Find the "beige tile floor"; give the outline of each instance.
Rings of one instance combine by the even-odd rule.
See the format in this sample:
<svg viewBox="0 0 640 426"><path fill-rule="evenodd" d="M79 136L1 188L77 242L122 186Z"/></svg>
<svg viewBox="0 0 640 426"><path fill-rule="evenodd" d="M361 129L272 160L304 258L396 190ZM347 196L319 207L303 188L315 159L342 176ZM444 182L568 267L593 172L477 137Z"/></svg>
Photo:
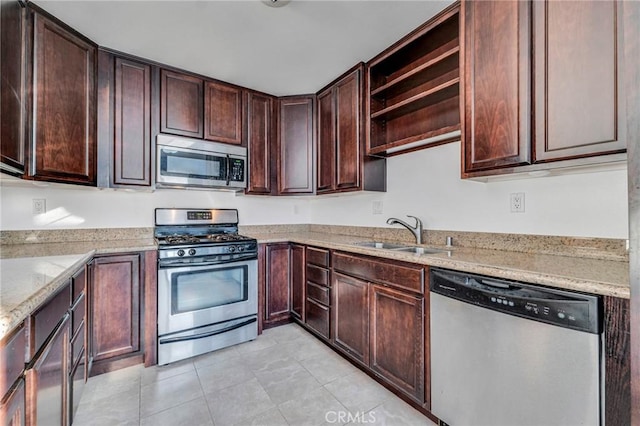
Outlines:
<svg viewBox="0 0 640 426"><path fill-rule="evenodd" d="M221 426L244 425L304 425L361 424L399 426L404 425L434 425L431 421L346 361L297 325L290 324L265 331L257 340L165 366L146 368L135 366L91 378L87 384L73 425L172 425L210 425Z"/></svg>

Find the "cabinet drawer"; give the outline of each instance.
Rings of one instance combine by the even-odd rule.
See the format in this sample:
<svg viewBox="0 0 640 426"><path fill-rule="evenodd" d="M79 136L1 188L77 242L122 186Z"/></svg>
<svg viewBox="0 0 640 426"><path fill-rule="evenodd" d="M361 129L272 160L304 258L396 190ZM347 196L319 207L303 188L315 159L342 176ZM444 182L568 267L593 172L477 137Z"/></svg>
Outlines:
<svg viewBox="0 0 640 426"><path fill-rule="evenodd" d="M25 363L26 340L24 323L22 323L0 342L0 399L4 395L12 385L19 377L24 369Z"/></svg>
<svg viewBox="0 0 640 426"><path fill-rule="evenodd" d="M71 281L72 303L78 300L79 297L84 293L86 285L86 271L84 265L80 270L73 275Z"/></svg>
<svg viewBox="0 0 640 426"><path fill-rule="evenodd" d="M77 301L73 307L72 312L72 336L76 333L81 323L85 321L86 311L86 306L85 297L83 294L79 301Z"/></svg>
<svg viewBox="0 0 640 426"><path fill-rule="evenodd" d="M329 286L329 274L328 270L312 265L307 264L306 271L306 277L307 281L313 282L318 285Z"/></svg>
<svg viewBox="0 0 640 426"><path fill-rule="evenodd" d="M327 306L330 305L329 288L320 286L311 282L307 282L307 286L306 288L308 297Z"/></svg>
<svg viewBox="0 0 640 426"><path fill-rule="evenodd" d="M30 343L29 358L33 357L56 327L60 322L69 308L71 295L70 292L70 283L68 283L50 299L38 308L30 317L30 323L29 325L31 334Z"/></svg>
<svg viewBox="0 0 640 426"><path fill-rule="evenodd" d="M84 322L82 322L79 327L78 332L74 334L71 343L71 349L72 359L70 360L72 368L77 363L84 350L85 338L85 331L86 331Z"/></svg>
<svg viewBox="0 0 640 426"><path fill-rule="evenodd" d="M329 267L329 252L328 250L310 247L307 247L306 258L308 263L327 268Z"/></svg>
<svg viewBox="0 0 640 426"><path fill-rule="evenodd" d="M308 298L307 297L306 306L306 324L325 338L329 339L330 321L330 309Z"/></svg>
<svg viewBox="0 0 640 426"><path fill-rule="evenodd" d="M383 284L420 293L424 293L424 268L419 266L405 263L384 261L367 257L355 256L343 253L335 253L333 257L334 270L356 277Z"/></svg>

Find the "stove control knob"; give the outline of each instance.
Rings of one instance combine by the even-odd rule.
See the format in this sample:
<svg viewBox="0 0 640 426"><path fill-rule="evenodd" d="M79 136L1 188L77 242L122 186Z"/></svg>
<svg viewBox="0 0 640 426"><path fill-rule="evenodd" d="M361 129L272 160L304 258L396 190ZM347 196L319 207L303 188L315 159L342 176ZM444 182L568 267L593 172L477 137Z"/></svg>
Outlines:
<svg viewBox="0 0 640 426"><path fill-rule="evenodd" d="M228 251L232 253L236 251L236 247L234 246L229 246Z"/></svg>
<svg viewBox="0 0 640 426"><path fill-rule="evenodd" d="M192 256L196 254L196 250L194 249L189 249L188 254Z"/></svg>
<svg viewBox="0 0 640 426"><path fill-rule="evenodd" d="M177 251L177 255L181 257L185 255L185 251L181 249Z"/></svg>
<svg viewBox="0 0 640 426"><path fill-rule="evenodd" d="M239 252L243 252L245 248L245 247L241 245L237 247L237 249Z"/></svg>

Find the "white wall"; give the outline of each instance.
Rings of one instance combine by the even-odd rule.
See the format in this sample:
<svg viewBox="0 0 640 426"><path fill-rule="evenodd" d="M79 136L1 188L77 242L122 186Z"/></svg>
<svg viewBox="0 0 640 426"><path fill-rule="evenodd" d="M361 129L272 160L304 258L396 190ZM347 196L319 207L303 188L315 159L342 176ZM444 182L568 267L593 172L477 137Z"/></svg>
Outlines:
<svg viewBox="0 0 640 426"><path fill-rule="evenodd" d="M297 197L278 198L237 195L228 192L210 191L160 190L154 192L132 192L83 188L66 185L51 185L47 187L37 187L30 184L18 186L8 185L1 186L0 229L6 230L84 228L133 227L153 227L153 211L157 207L224 208L238 208L241 225L248 225L294 223L309 223L308 200ZM47 213L40 215L32 215L32 202L34 198L46 198Z"/></svg>
<svg viewBox="0 0 640 426"><path fill-rule="evenodd" d="M364 193L338 197L317 197L311 203L311 223L374 226L386 226L385 222L388 217L403 218L408 214L420 217L427 228L446 230L619 238L628 238L627 169L622 170L484 183L460 179L460 142L443 145L387 159L389 190L385 193ZM525 192L525 213L510 213L510 193ZM383 201L383 215L372 215L372 203L375 199Z"/></svg>
<svg viewBox="0 0 640 426"><path fill-rule="evenodd" d="M360 193L335 196L307 197L262 197L238 195L224 192L202 191L159 190L153 193L133 193L121 191L89 189L66 185L35 186L30 183L0 187L0 230L73 228L153 227L153 209L157 207L239 208L241 224L310 223L373 226L384 226L388 217L402 218L407 214L418 215L430 229L617 238L628 238L627 171L623 170L485 183L460 179L460 143L452 143L388 159L388 193ZM525 213L510 213L510 193L525 192ZM42 216L32 215L33 198L46 198L48 213ZM372 215L372 201L383 201L383 214Z"/></svg>

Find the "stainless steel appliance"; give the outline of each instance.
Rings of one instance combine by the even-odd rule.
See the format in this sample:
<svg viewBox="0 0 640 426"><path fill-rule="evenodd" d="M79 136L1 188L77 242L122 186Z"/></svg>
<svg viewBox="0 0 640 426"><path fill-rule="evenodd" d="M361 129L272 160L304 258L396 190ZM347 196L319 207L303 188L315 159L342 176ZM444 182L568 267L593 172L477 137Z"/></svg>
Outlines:
<svg viewBox="0 0 640 426"><path fill-rule="evenodd" d="M171 187L205 189L215 188L219 189L240 190L246 188L247 148L231 145L166 135L158 135L156 140L157 160L157 169L156 184L160 187Z"/></svg>
<svg viewBox="0 0 640 426"><path fill-rule="evenodd" d="M154 233L158 243L158 364L165 364L257 338L257 240L238 235L238 211L231 209L156 209Z"/></svg>
<svg viewBox="0 0 640 426"><path fill-rule="evenodd" d="M599 297L434 268L431 272L431 412L451 426L508 426L601 425L601 366L602 352L601 319L602 303Z"/></svg>

